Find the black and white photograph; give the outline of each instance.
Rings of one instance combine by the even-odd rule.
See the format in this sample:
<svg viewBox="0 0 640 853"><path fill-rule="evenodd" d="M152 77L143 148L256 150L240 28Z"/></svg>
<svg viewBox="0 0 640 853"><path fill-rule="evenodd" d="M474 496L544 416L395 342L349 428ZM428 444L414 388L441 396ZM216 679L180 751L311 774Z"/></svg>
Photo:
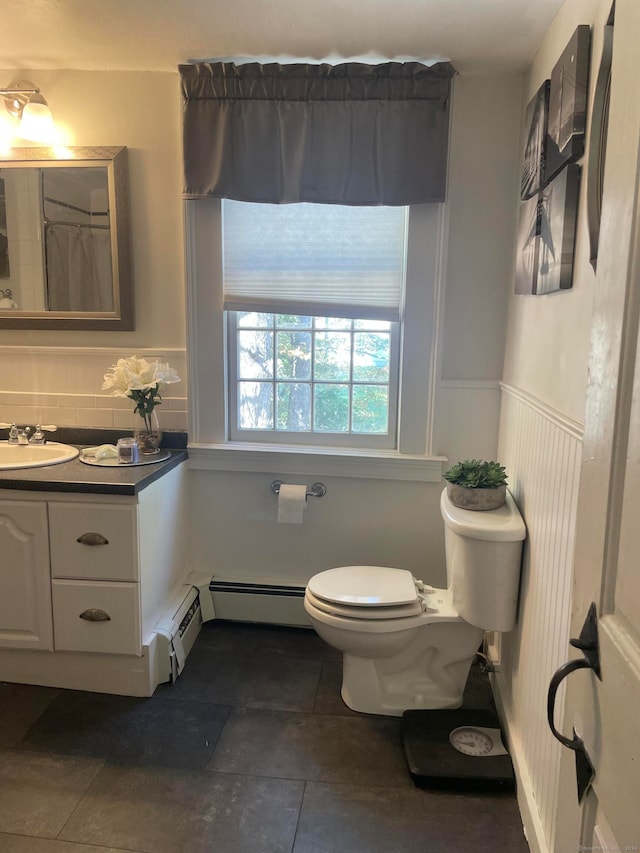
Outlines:
<svg viewBox="0 0 640 853"><path fill-rule="evenodd" d="M540 223L539 196L537 195L532 198L521 202L520 206L517 237L517 250L515 272L515 294L530 295L535 293L537 275L540 238Z"/></svg>
<svg viewBox="0 0 640 853"><path fill-rule="evenodd" d="M535 294L544 294L571 288L573 275L574 250L580 171L580 167L570 163L545 189L541 195L539 227L540 231L538 261Z"/></svg>
<svg viewBox="0 0 640 853"><path fill-rule="evenodd" d="M591 33L589 25L579 25L552 71L549 94L549 107L546 148L545 185L557 175L565 163L574 161L584 154L584 139L585 135L589 73L589 60Z"/></svg>
<svg viewBox="0 0 640 853"><path fill-rule="evenodd" d="M533 196L542 188L545 174L545 148L546 144L550 80L546 80L529 103L526 110L525 125L528 129L525 145L521 176L521 196L523 200L529 199Z"/></svg>

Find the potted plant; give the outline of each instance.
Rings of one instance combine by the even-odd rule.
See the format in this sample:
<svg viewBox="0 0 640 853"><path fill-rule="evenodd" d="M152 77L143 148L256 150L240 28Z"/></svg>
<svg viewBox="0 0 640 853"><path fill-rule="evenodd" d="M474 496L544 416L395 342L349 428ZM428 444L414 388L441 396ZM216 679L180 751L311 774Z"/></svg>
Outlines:
<svg viewBox="0 0 640 853"><path fill-rule="evenodd" d="M505 468L495 461L486 461L475 459L458 462L446 471L443 476L447 483L447 493L449 498L454 505L467 510L482 511L492 510L501 506L506 501L506 488L507 480Z"/></svg>

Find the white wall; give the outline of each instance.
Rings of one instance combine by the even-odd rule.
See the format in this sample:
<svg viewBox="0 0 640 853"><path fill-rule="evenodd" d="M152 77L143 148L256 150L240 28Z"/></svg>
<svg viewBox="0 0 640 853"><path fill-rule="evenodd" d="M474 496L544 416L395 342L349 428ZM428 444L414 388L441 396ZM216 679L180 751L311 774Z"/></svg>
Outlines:
<svg viewBox="0 0 640 853"><path fill-rule="evenodd" d="M187 429L184 282L180 147L180 106L177 73L43 71L3 72L4 79L29 79L42 89L68 145L93 146L128 146L133 279L136 325L134 332L0 330L0 355L4 367L0 376L0 420L24 422L40 421L68 425L123 428L130 423L129 406L100 392L104 373L117 358L133 354L166 357L185 381L170 388L170 397L160 410L167 429Z"/></svg>
<svg viewBox="0 0 640 853"><path fill-rule="evenodd" d="M557 800L560 745L553 739L546 722L546 691L554 670L569 657L568 639L575 523L592 306L595 276L589 263L586 199L585 155L581 161L583 168L579 207L572 290L541 296L510 296L499 446L499 454L510 475L510 485L525 516L528 532L525 550L518 624L514 632L503 637L501 665L494 682L503 712L519 780L518 794L532 851L553 851ZM526 104L547 78L578 24L592 24L591 94L594 86L602 43L602 30L611 5L610 0L566 0L538 51L527 78ZM563 694L561 690L556 719L561 719ZM514 197L514 217L517 217L517 193Z"/></svg>
<svg viewBox="0 0 640 853"><path fill-rule="evenodd" d="M449 188L449 237L446 249L442 339L442 381L438 389L435 450L450 456L495 456L499 413L499 380L501 375L513 227L512 206L517 180L522 81L520 75L504 78L496 76L456 78L453 102ZM192 471L192 551L195 569L222 575L284 578L304 583L315 572L337 565L377 563L408 568L426 581L443 586L445 582L443 535L438 503L442 484L322 476L320 463L318 471L308 472L307 485L319 479L328 486L327 496L319 500L311 499L302 526L276 524L277 501L269 491L270 481L305 482L294 476L284 477L276 470L261 475L208 471Z"/></svg>
<svg viewBox="0 0 640 853"><path fill-rule="evenodd" d="M30 70L19 75L40 85L72 145L128 145L129 159L136 326L135 332L0 331L0 353L7 368L0 376L0 420L42 420L81 426L129 427L129 403L105 397L100 390L103 374L119 355L164 355L186 379L180 147L180 105L177 73L58 72ZM516 186L522 79L495 75L456 78L453 104L449 190L449 242L445 253L441 375L435 418L435 450L450 457L495 456L499 405L498 382L501 375L513 223L511 205ZM229 474L201 471L192 476L192 559L195 568L223 567L226 573L306 578L316 569L341 563L369 561L405 566L435 583L444 583L444 551L438 504L440 484L342 478L327 480L330 494L310 507L304 524L294 531L275 524L275 500L267 487L274 475ZM167 427L185 427L186 382L170 388L171 395L161 413Z"/></svg>
<svg viewBox="0 0 640 853"><path fill-rule="evenodd" d="M595 275L589 263L588 233L586 226L586 176L583 169L575 253L573 286L570 290L539 296L510 296L504 368L504 380L514 386L522 388L559 411L578 421L583 422L590 323ZM529 102L545 79L550 77L551 71L578 24L594 24L592 56L599 57L602 26L611 4L608 0L567 0L561 9L535 58L528 75L525 103ZM596 70L592 62L591 90L595 82Z"/></svg>

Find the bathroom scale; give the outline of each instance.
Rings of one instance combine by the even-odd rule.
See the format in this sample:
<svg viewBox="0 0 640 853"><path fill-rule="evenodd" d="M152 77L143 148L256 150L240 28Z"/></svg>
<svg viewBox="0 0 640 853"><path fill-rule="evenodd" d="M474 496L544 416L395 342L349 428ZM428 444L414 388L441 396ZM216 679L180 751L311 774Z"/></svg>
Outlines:
<svg viewBox="0 0 640 853"><path fill-rule="evenodd" d="M403 742L410 773L415 784L420 787L433 787L462 790L512 790L515 784L512 762L502 740L498 718L494 711L487 709L460 708L435 710L410 710L403 713Z"/></svg>

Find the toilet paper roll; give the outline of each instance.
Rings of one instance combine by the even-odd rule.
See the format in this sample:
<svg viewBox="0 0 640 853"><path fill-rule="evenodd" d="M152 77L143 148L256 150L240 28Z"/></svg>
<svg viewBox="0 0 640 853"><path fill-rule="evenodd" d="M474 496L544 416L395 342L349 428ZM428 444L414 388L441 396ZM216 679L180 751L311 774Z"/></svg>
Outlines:
<svg viewBox="0 0 640 853"><path fill-rule="evenodd" d="M279 489L278 498L278 523L302 523L304 510L307 502L306 491L306 485L290 484L281 484Z"/></svg>

